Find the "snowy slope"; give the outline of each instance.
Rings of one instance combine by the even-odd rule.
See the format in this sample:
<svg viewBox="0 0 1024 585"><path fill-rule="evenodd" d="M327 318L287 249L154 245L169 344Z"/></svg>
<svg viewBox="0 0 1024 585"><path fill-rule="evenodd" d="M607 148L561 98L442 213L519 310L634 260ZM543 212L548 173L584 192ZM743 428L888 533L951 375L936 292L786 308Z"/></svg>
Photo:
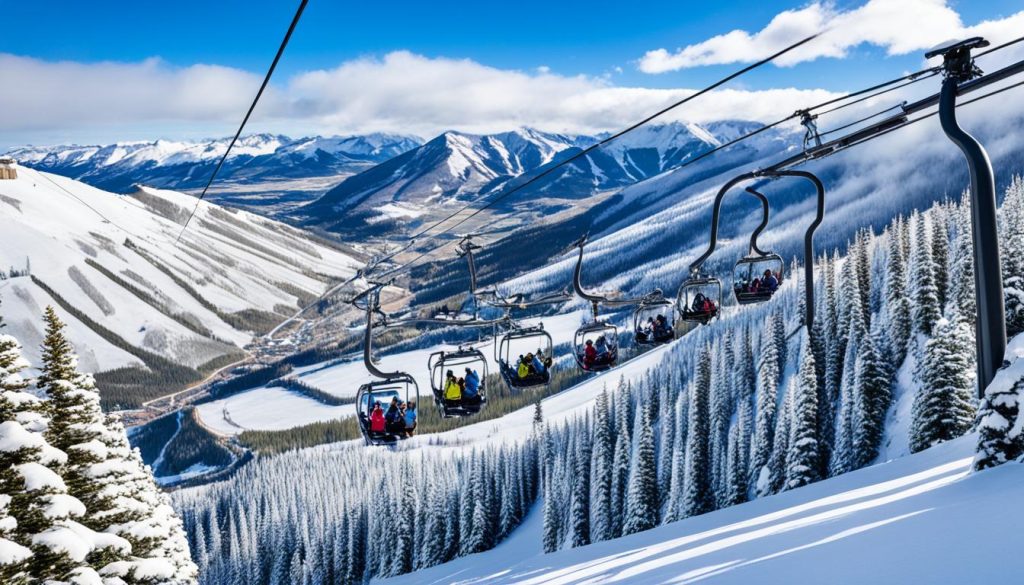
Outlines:
<svg viewBox="0 0 1024 585"><path fill-rule="evenodd" d="M1024 571L1024 559L1017 550L1016 531L1024 520L1024 507L1007 504L1024 498L1024 466L1011 464L978 474L969 473L976 436L970 435L919 454L861 470L792 491L660 527L623 538L546 555L540 553L541 531L539 505L515 535L495 549L394 579L374 581L391 585L470 584L528 584L532 585L694 583L777 584L810 583L854 584L961 583L1015 582Z"/></svg>
<svg viewBox="0 0 1024 585"><path fill-rule="evenodd" d="M230 212L213 205L203 204L179 243L175 240L196 199L179 193L143 188L128 196L115 195L69 179L20 167L18 180L0 182L0 266L22 270L29 261L32 277L0 282L4 303L0 307L14 334L24 340L31 361L37 362L35 341L41 338L41 307L59 303L42 286L52 288L64 301L132 346L161 355L193 368L246 345L253 338L253 316L280 321L295 311L300 299L321 294L333 280L353 275L357 260L308 238L303 232L244 212ZM109 341L88 335L90 327L61 311L62 316L72 322L72 337L82 341L83 367L92 372L138 363Z"/></svg>

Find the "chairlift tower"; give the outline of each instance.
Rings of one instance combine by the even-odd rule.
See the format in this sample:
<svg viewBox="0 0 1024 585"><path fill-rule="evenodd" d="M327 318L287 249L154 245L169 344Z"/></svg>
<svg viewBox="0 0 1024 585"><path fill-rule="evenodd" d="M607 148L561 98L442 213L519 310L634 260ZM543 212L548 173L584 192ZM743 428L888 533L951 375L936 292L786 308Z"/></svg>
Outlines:
<svg viewBox="0 0 1024 585"><path fill-rule="evenodd" d="M977 300L976 338L978 389L981 398L1003 363L1006 344L1005 311L997 228L997 208L994 175L990 159L982 144L975 138L960 127L956 115L956 100L960 84L974 79L983 75L972 59L971 50L988 46L989 42L979 37L975 37L930 51L925 56L929 59L941 55L943 59L944 78L939 98L939 115L942 129L950 140L961 150L967 161L970 173L972 233L974 248L974 266Z"/></svg>

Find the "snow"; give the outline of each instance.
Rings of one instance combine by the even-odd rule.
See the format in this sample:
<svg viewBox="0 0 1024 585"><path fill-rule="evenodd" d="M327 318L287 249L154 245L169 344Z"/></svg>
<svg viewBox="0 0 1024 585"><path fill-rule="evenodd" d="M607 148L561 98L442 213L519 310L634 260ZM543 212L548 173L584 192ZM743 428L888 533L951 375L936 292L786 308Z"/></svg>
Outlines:
<svg viewBox="0 0 1024 585"><path fill-rule="evenodd" d="M236 435L245 430L281 430L327 420L344 418L354 414L353 405L334 406L326 405L298 393L280 388L270 388L262 387L226 398L198 405L196 409L204 425L213 431L225 435Z"/></svg>
<svg viewBox="0 0 1024 585"><path fill-rule="evenodd" d="M0 538L0 565L6 565L20 562L30 557L32 553L29 549L7 539Z"/></svg>
<svg viewBox="0 0 1024 585"><path fill-rule="evenodd" d="M27 462L14 467L23 479L26 491L34 491L50 489L61 491L66 491L66 486L60 476L50 469L41 464L34 462Z"/></svg>
<svg viewBox="0 0 1024 585"><path fill-rule="evenodd" d="M472 584L556 585L614 583L643 583L787 584L796 582L842 584L968 583L1015 582L1024 571L1024 559L1017 550L1015 535L1024 519L1024 507L1005 505L1024 497L1024 465L1009 464L981 473L969 473L976 436L970 435L917 454L769 497L611 541L545 555L538 553L541 529L539 507L511 538L496 549L404 576L375 582L389 585Z"/></svg>
<svg viewBox="0 0 1024 585"><path fill-rule="evenodd" d="M70 304L133 345L194 367L251 342L252 333L235 329L147 258L151 258L194 287L202 298L227 313L250 309L273 311L277 306L296 307L298 300L291 287L318 295L330 285L312 274L320 273L342 280L355 274L357 260L305 237L297 230L243 211L226 211L212 204L201 205L179 244L174 243L182 226L173 216L189 213L196 198L172 191L144 188L129 196L115 195L60 176L26 169L14 181L4 181L3 195L18 206L0 204L5 222L0 234L0 266L22 269L30 260L32 275L51 287ZM1 311L11 333L23 342L28 360L39 363L38 346L42 339L41 311L56 300L26 276L0 282ZM71 341L82 358L81 368L89 373L142 364L139 360L101 337L81 321L61 311ZM155 300L149 303L103 273L97 265ZM181 322L183 315L209 329L209 335L198 333ZM129 240L141 253L124 244Z"/></svg>

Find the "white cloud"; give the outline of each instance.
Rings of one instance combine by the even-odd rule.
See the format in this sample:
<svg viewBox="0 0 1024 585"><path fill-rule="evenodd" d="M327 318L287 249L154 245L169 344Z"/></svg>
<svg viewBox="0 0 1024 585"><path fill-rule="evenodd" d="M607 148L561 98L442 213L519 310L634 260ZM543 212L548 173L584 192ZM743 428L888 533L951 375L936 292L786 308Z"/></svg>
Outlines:
<svg viewBox="0 0 1024 585"><path fill-rule="evenodd" d="M639 70L648 73L660 73L701 66L752 62L769 56L800 39L816 33L823 33L818 38L776 60L778 66L787 66L824 57L843 58L852 49L865 43L883 48L891 55L902 55L931 48L947 40L978 35L983 36L994 42L1002 42L1017 36L1024 27L1024 11L1001 20L987 21L969 27L964 25L959 14L944 0L869 0L865 5L846 11L837 10L832 2L815 2L801 9L785 11L777 15L760 31L752 33L738 29L671 52L663 48L647 52L638 62Z"/></svg>
<svg viewBox="0 0 1024 585"><path fill-rule="evenodd" d="M251 131L273 131L298 135L382 131L411 133L429 137L448 129L485 133L529 126L552 131L590 133L621 128L694 92L690 89L658 89L613 86L605 77L564 76L542 69L527 72L494 68L464 59L430 58L399 50L379 58L364 58L345 62L336 68L303 72L272 86L247 129ZM155 59L137 63L55 63L0 53L4 84L0 84L0 123L8 137L98 136L100 132L139 135L149 129L176 138L175 128L212 135L228 135L240 119L259 84L259 76L235 69L206 65L177 68ZM835 95L822 90L789 88L758 91L722 90L686 105L666 118L697 122L737 118L765 121Z"/></svg>

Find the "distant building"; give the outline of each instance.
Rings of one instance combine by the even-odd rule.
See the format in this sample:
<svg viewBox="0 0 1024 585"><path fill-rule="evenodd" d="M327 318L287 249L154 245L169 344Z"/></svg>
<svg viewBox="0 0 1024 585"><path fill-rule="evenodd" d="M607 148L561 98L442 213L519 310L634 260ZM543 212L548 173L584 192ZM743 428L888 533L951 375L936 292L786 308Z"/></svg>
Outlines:
<svg viewBox="0 0 1024 585"><path fill-rule="evenodd" d="M15 159L8 157L0 157L0 180L12 180L17 178L17 165Z"/></svg>

